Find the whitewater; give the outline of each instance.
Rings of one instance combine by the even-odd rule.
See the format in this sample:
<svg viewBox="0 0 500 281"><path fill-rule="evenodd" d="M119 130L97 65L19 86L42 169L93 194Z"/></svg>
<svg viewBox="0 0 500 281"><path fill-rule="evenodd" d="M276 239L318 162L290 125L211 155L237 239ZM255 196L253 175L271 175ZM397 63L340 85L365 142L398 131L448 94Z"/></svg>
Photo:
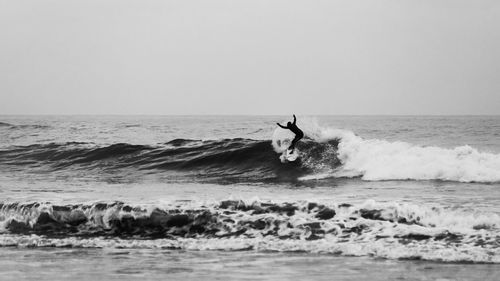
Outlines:
<svg viewBox="0 0 500 281"><path fill-rule="evenodd" d="M228 279L244 279L254 275L263 280L298 276L306 279L313 263L317 280L341 279L356 280L375 270L374 281L401 278L425 279L467 276L468 280L495 280L500 260L500 118L493 116L377 116L298 116L297 123L306 136L297 146L300 158L293 162L281 162L280 157L293 135L274 124L288 120L282 116L0 116L0 259L4 265L2 279L8 280L13 270L32 263L34 277L45 267L57 271L61 265L76 265L74 273L60 271L67 278L78 279L93 268L127 279L141 278L158 279L167 271L174 280L188 274L195 279L215 279L213 268L225 271ZM26 263L11 264L13 255ZM143 269L134 264L149 264Z"/></svg>
<svg viewBox="0 0 500 281"><path fill-rule="evenodd" d="M364 180L440 180L466 182L477 182L492 183L500 181L500 154L481 152L469 145L465 145L452 148L443 148L435 146L420 146L401 141L389 141L381 139L364 139L351 131L320 127L316 119L306 119L302 121L305 134L316 143L328 145L329 141L335 141L335 148L330 149L330 153L322 153L321 158L337 158L339 167L324 165L325 159L318 159L311 165L324 166L315 170L322 170L317 176L311 175L302 177L308 179L331 177L360 177ZM290 133L284 130L276 129L273 134L273 147L277 153L282 153L286 147L282 143L291 138ZM307 159L309 156L307 150L302 157Z"/></svg>

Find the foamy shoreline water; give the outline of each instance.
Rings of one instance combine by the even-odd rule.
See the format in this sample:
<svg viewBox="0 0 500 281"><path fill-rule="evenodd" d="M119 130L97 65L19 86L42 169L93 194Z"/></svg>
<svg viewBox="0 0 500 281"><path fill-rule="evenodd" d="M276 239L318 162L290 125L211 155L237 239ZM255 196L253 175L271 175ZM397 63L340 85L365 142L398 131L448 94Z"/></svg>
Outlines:
<svg viewBox="0 0 500 281"><path fill-rule="evenodd" d="M411 280L497 280L499 270L497 264L443 263L409 260L391 260L362 257L341 257L333 255L296 253L286 253L241 251L237 252L169 250L127 249L95 249L39 248L30 249L4 248L0 253L0 277L4 280L32 279L43 280L86 280L103 278L104 275L107 280L135 280L139 278L149 280L165 280L166 275L171 280L218 280L222 279L241 280L288 280L292 279L307 280L364 280L368 278L375 281L407 279Z"/></svg>

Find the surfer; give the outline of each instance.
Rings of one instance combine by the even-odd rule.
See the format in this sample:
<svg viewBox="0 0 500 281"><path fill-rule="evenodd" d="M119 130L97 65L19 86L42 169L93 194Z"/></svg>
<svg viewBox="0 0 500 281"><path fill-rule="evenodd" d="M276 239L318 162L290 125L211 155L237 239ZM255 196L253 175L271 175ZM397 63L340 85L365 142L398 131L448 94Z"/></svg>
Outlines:
<svg viewBox="0 0 500 281"><path fill-rule="evenodd" d="M294 118L293 123L291 122L287 122L287 126L284 126L278 123L276 124L280 127L284 129L288 129L292 131L295 135L294 139L293 139L291 144L288 149L292 151L290 152L293 152L295 145L300 139L304 137L304 134L302 130L297 127L296 122L296 117L294 114L293 117Z"/></svg>

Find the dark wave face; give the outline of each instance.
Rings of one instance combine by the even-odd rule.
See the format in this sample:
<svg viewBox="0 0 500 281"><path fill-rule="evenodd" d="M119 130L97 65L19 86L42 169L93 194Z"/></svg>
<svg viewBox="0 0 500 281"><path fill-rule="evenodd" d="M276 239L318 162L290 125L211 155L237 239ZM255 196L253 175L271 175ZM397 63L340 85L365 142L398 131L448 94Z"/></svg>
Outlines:
<svg viewBox="0 0 500 281"><path fill-rule="evenodd" d="M245 181L250 182L281 181L290 181L314 171L318 167L334 167L340 165L335 153L338 142L317 143L312 141L303 141L297 146L301 153L300 160L288 163L281 163L279 156L273 149L270 141L262 141L237 138L212 141L206 141L183 139L176 139L159 146L134 145L125 143L120 143L107 146L98 146L88 143L69 142L62 144L53 143L14 147L0 151L0 164L29 168L40 168L54 171L76 169L83 169L88 170L97 169L101 171L123 169L148 172L181 171L207 179L218 179L226 181Z"/></svg>

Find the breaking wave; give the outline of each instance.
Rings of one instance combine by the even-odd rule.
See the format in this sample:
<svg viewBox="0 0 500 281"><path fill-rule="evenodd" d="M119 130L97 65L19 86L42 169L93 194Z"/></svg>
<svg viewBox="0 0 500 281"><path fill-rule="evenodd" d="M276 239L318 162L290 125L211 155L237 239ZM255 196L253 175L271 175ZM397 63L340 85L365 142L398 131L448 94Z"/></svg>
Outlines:
<svg viewBox="0 0 500 281"><path fill-rule="evenodd" d="M417 205L368 201L357 205L345 204L326 205L314 202L272 202L255 200L251 202L228 200L206 204L194 202L175 202L162 206L134 206L119 202L66 205L53 205L49 203L4 203L0 205L0 246L37 247L75 247L166 248L208 250L302 251L306 252L390 258L420 259L445 261L500 262L500 217L496 214L478 213Z"/></svg>
<svg viewBox="0 0 500 281"><path fill-rule="evenodd" d="M419 146L404 142L392 142L376 139L365 139L349 131L322 127L314 123L300 123L307 137L296 145L300 156L298 161L281 163L279 156L287 147L291 136L288 130L276 129L271 140L256 140L240 138L215 140L176 139L166 143L154 146L119 143L108 145L75 142L40 144L12 147L0 150L0 165L51 170L96 169L102 172L127 169L127 173L146 171L150 173L170 171L179 171L198 180L204 180L222 182L265 182L325 180L341 177L355 177L370 181L383 180L435 180L488 183L500 182L500 155L480 151L467 145L454 148L445 148L429 146Z"/></svg>
<svg viewBox="0 0 500 281"><path fill-rule="evenodd" d="M316 172L299 178L304 180L317 179L329 177L360 177L364 180L376 181L381 180L435 180L488 183L500 182L500 154L481 152L470 146L466 145L450 149L432 146L419 146L404 142L392 142L376 139L364 139L350 131L330 128L324 128L313 122L309 122L304 125L306 136L318 143L327 143L333 140L338 142L337 146L323 157L333 159L340 164L332 167L325 164L321 161L315 163ZM283 152L283 147L279 145L280 141L290 137L277 129L273 136L273 145L276 152Z"/></svg>

